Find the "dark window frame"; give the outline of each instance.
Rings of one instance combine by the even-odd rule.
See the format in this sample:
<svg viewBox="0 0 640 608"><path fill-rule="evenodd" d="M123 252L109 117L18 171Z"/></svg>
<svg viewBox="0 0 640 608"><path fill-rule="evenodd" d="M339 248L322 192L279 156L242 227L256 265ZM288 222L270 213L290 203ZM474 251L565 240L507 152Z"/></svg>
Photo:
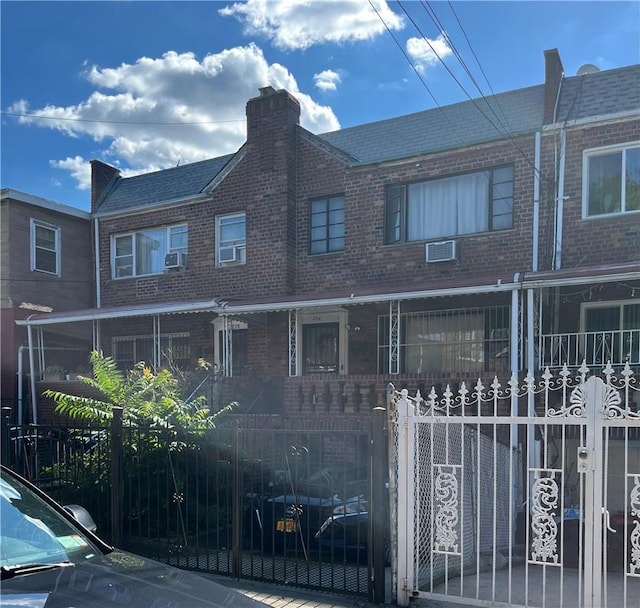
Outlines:
<svg viewBox="0 0 640 608"><path fill-rule="evenodd" d="M460 237L469 235L493 232L499 232L513 228L515 168L513 164L502 164L478 171L472 171L437 177L430 179L398 184L391 184L386 187L385 200L385 224L384 228L385 244L392 244L418 242ZM420 184L445 180L481 173L488 173L489 177L487 186L488 206L487 231L466 232L409 240L407 232L408 217L409 213L408 186L412 184ZM511 184L511 196L501 196L494 188L500 184ZM501 201L510 201L510 213L496 213L496 204ZM511 179L499 182L495 182L495 175L506 169L511 171ZM496 227L499 218L511 217L507 227Z"/></svg>
<svg viewBox="0 0 640 608"><path fill-rule="evenodd" d="M319 255L344 251L346 231L346 207L344 194L335 194L329 196L311 199L309 203L309 255ZM332 208L332 202L341 202L341 207ZM337 217L341 221L335 221Z"/></svg>

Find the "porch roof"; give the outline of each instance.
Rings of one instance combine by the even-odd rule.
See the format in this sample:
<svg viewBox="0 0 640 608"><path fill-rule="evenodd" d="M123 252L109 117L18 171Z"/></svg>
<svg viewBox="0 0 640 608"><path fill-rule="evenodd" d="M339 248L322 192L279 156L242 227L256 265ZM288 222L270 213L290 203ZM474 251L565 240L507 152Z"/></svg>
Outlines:
<svg viewBox="0 0 640 608"><path fill-rule="evenodd" d="M35 313L24 319L15 321L17 325L32 326L40 326L78 322L170 314L210 312L227 315L272 312L320 307L355 305L424 298L479 294L510 291L520 287L521 275L475 277L474 279L439 281L437 285L425 283L391 287L354 287L331 293L325 291L321 293L244 299L215 299L184 302L173 302L127 306L118 306L49 313Z"/></svg>
<svg viewBox="0 0 640 608"><path fill-rule="evenodd" d="M36 313L25 319L15 321L19 325L41 326L76 322L158 315L212 312L226 315L260 313L334 306L344 306L416 299L505 292L519 289L577 285L598 282L602 283L629 280L640 280L640 260L626 263L497 276L493 275L463 279L451 279L434 284L426 282L407 285L387 286L348 287L342 291L242 299L217 299L108 307L49 313Z"/></svg>

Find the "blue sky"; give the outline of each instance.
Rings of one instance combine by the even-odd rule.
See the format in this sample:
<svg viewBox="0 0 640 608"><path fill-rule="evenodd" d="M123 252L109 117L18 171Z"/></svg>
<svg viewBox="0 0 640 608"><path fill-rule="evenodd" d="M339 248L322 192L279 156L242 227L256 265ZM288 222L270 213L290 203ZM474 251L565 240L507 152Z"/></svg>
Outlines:
<svg viewBox="0 0 640 608"><path fill-rule="evenodd" d="M640 63L640 2L605 1L389 2L382 0L250 0L241 3L204 1L40 2L1 0L0 5L1 33L1 186L88 210L91 159L98 159L118 167L124 176L188 163L236 151L245 139L245 103L267 84L289 90L301 101L303 127L319 133L467 100L474 97L543 83L545 49L558 48L567 76L574 76L580 66L590 63L604 70Z"/></svg>

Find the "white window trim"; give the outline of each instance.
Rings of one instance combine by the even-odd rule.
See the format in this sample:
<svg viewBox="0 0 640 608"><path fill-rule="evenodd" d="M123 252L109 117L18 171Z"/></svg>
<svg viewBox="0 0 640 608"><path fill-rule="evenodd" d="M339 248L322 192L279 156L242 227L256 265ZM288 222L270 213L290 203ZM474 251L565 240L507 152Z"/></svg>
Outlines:
<svg viewBox="0 0 640 608"><path fill-rule="evenodd" d="M135 275L136 265L136 244L135 235L141 233L145 232L145 230L159 230L164 228L167 233L167 244L170 245L170 230L179 227L187 227L187 251L184 253L188 253L188 224L183 223L164 226L150 227L111 235L110 240L110 255L111 277L114 280L120 280L133 279L148 276L153 276L164 273L164 269L158 272ZM116 240L125 237L133 237L132 246L132 254L133 258L132 263L132 275L119 278L116 274ZM174 249L168 246L164 254L182 250L182 248L178 249Z"/></svg>
<svg viewBox="0 0 640 608"><path fill-rule="evenodd" d="M637 298L635 299L631 298L631 299L618 300L580 303L580 332L582 333L586 331L586 317L587 311L599 308L617 308L622 312L623 306L632 305L640 303ZM617 329L622 331L622 326Z"/></svg>
<svg viewBox="0 0 640 608"><path fill-rule="evenodd" d="M247 240L246 233L246 211L221 215L215 217L215 265L219 268L246 264L246 244ZM245 224L245 236L244 243L232 246L244 252L244 259L237 259L233 261L221 261L220 256L221 242L220 229L221 221L227 219L239 217L244 218Z"/></svg>
<svg viewBox="0 0 640 608"><path fill-rule="evenodd" d="M61 276L61 229L60 227L37 219L31 218L30 223L30 270L56 276ZM53 231L55 235L56 272L52 272L42 269L36 267L36 227L41 227Z"/></svg>
<svg viewBox="0 0 640 608"><path fill-rule="evenodd" d="M582 177L582 219L587 220L595 220L623 216L630 214L638 214L640 211L623 211L605 214L588 215L588 208L589 167L589 159L593 157L619 151L640 147L640 140L628 142L606 146L587 149L583 150ZM623 173L625 166L623 162Z"/></svg>

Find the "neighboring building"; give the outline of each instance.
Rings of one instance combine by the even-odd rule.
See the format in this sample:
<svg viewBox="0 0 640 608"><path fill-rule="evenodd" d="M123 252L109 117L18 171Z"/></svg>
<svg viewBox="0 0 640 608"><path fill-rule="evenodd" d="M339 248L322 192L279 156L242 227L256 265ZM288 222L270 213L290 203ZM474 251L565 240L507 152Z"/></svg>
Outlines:
<svg viewBox="0 0 640 608"><path fill-rule="evenodd" d="M2 334L1 345L1 383L2 405L13 408L16 417L27 418L27 404L26 395L30 385L24 380L30 369L27 331L25 327L16 325L15 320L24 320L39 312L39 318L60 312L94 306L94 297L90 213L11 189L2 189L0 193L1 261L0 267L1 281ZM55 365L67 370L87 363L87 349L92 345L66 328L60 333L57 326L48 326L32 336L33 364L40 378L46 368Z"/></svg>
<svg viewBox="0 0 640 608"><path fill-rule="evenodd" d="M300 105L290 93L265 87L247 103L247 141L235 154L129 178L101 162L92 162L92 213L98 232L97 308L68 314L36 315L24 323L33 328L84 326L87 335L125 370L141 359L158 368L168 361L188 369L200 356L219 364L223 400L238 398L245 411L357 416L384 402L386 383L424 390L499 376L502 381L549 367L630 363L640 370L640 65L565 77L558 52L545 52L546 78L540 85L316 136L299 126Z"/></svg>

